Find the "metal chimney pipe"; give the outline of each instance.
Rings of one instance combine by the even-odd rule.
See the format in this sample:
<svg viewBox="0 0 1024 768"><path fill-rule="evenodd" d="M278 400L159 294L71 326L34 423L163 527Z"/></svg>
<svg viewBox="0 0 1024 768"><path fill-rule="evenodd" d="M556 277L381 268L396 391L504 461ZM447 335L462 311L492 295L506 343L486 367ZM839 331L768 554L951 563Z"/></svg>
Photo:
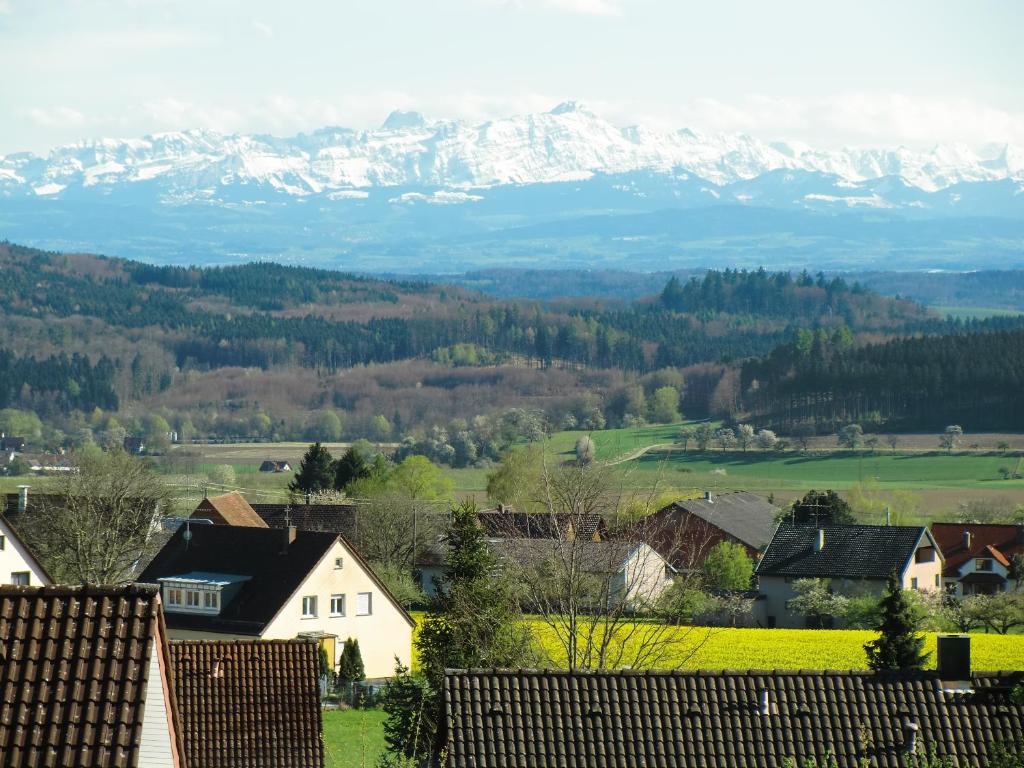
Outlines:
<svg viewBox="0 0 1024 768"><path fill-rule="evenodd" d="M31 486L27 485L18 485L18 512L23 513L26 511L28 502L29 490Z"/></svg>
<svg viewBox="0 0 1024 768"><path fill-rule="evenodd" d="M814 542L814 551L818 552L822 551L825 545L825 529L817 529L816 536Z"/></svg>
<svg viewBox="0 0 1024 768"><path fill-rule="evenodd" d="M963 545L964 549L969 551L971 549L972 541L972 535L970 531L965 529L963 533Z"/></svg>

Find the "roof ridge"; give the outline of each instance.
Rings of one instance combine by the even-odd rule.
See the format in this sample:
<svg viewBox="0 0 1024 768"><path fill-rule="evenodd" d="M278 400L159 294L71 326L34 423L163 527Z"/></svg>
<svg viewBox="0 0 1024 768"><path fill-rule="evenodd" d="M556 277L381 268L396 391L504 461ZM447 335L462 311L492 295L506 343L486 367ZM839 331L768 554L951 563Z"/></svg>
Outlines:
<svg viewBox="0 0 1024 768"><path fill-rule="evenodd" d="M93 584L36 586L0 585L0 596L7 596L11 595L52 597L67 596L156 596L159 592L159 585L139 582L133 582L125 585L105 585Z"/></svg>
<svg viewBox="0 0 1024 768"><path fill-rule="evenodd" d="M735 668L713 669L706 668L696 669L602 669L572 670L545 668L483 668L445 668L445 675L482 674L509 676L525 675L570 676L582 677L591 676L621 676L672 677L727 676L745 677L753 675L764 675L785 677L814 675L819 676L871 677L912 677L939 678L939 673L934 669L905 671L895 670L843 669L763 669L753 668L747 669ZM1007 674L1013 671L993 672L983 674Z"/></svg>

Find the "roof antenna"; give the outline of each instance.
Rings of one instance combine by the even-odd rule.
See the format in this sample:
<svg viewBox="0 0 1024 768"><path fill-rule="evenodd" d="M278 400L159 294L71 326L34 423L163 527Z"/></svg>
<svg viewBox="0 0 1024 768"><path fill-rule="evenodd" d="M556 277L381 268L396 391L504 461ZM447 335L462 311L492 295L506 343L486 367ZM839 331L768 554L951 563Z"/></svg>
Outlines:
<svg viewBox="0 0 1024 768"><path fill-rule="evenodd" d="M188 548L193 535L190 528L190 520L186 519L185 522L185 530L182 536L185 543L186 551Z"/></svg>
<svg viewBox="0 0 1024 768"><path fill-rule="evenodd" d="M285 527L287 528L291 526L291 509L290 505L286 505L284 512L284 517Z"/></svg>

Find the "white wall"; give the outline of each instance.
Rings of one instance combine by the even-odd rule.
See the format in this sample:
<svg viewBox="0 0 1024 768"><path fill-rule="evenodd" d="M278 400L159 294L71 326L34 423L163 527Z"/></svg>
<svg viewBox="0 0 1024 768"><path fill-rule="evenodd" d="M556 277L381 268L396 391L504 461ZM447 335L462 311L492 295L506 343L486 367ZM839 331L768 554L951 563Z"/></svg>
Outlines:
<svg viewBox="0 0 1024 768"><path fill-rule="evenodd" d="M167 704L164 688L164 681L161 673L162 657L160 636L156 635L151 641L150 657L143 719L140 737L138 762L139 768L174 768L175 765Z"/></svg>
<svg viewBox="0 0 1024 768"><path fill-rule="evenodd" d="M12 584L12 572L30 572L30 586L40 586L49 585L50 581L45 576L35 565L26 548L17 537L5 520L0 519L0 535L5 536L4 547L0 552L0 584Z"/></svg>
<svg viewBox="0 0 1024 768"><path fill-rule="evenodd" d="M351 637L358 640L367 678L391 677L394 673L396 655L406 667L411 665L412 628L399 608L395 606L339 540L325 558L320 562L267 627L262 636L266 639L291 639L302 633L320 631L338 636L336 653L339 658L344 640ZM302 618L302 597L316 594L318 601L318 616L314 619ZM357 595L360 591L372 594L372 615L356 616ZM330 599L333 594L346 594L346 616L330 617ZM335 569L335 560L343 557L343 568Z"/></svg>

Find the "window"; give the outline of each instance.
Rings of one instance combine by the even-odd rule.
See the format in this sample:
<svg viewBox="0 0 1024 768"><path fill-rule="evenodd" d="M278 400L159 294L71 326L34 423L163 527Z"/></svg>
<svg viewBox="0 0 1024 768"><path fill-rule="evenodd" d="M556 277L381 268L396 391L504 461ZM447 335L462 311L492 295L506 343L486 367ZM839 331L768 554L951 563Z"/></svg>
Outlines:
<svg viewBox="0 0 1024 768"><path fill-rule="evenodd" d="M914 577L911 580L911 588L915 590L919 589L918 588L918 578Z"/></svg>
<svg viewBox="0 0 1024 768"><path fill-rule="evenodd" d="M345 615L345 594L335 594L331 596L330 611L331 616L340 617Z"/></svg>
<svg viewBox="0 0 1024 768"><path fill-rule="evenodd" d="M30 586L30 572L26 571L20 572L11 572L11 584L15 585L26 586Z"/></svg>
<svg viewBox="0 0 1024 768"><path fill-rule="evenodd" d="M6 538L4 535L0 535L0 551L4 550L5 548Z"/></svg>
<svg viewBox="0 0 1024 768"><path fill-rule="evenodd" d="M302 600L302 618L315 618L317 615L317 596L305 596Z"/></svg>
<svg viewBox="0 0 1024 768"><path fill-rule="evenodd" d="M195 608L200 607L200 592L193 590L186 590L186 603L188 607Z"/></svg>
<svg viewBox="0 0 1024 768"><path fill-rule="evenodd" d="M334 568L337 569L342 569L343 567L343 562L344 558L342 557L338 557L335 559L335 563Z"/></svg>
<svg viewBox="0 0 1024 768"><path fill-rule="evenodd" d="M168 589L166 593L168 605L179 606L182 604L182 591L179 589Z"/></svg>
<svg viewBox="0 0 1024 768"><path fill-rule="evenodd" d="M978 571L993 571L993 560L988 558L977 558L975 568Z"/></svg>
<svg viewBox="0 0 1024 768"><path fill-rule="evenodd" d="M357 593L356 616L362 616L371 615L372 611L372 593L365 592L363 593Z"/></svg>
<svg viewBox="0 0 1024 768"><path fill-rule="evenodd" d="M917 549L915 553L915 562L919 563L932 562L935 560L935 552L933 547L929 546L924 546Z"/></svg>
<svg viewBox="0 0 1024 768"><path fill-rule="evenodd" d="M938 588L941 586L941 578L939 574L935 574L935 587Z"/></svg>
<svg viewBox="0 0 1024 768"><path fill-rule="evenodd" d="M219 593L215 592L206 592L204 595L204 608L215 610L219 610Z"/></svg>

